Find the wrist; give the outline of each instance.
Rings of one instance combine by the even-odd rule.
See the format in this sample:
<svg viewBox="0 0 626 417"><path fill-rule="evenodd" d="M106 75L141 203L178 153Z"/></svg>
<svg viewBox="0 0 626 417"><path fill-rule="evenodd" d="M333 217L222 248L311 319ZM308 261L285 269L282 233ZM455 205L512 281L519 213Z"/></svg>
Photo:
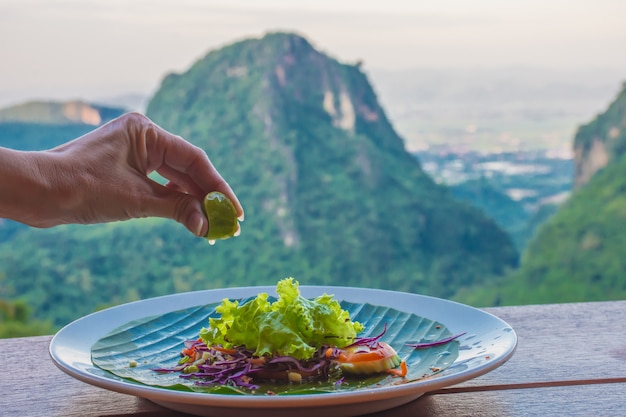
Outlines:
<svg viewBox="0 0 626 417"><path fill-rule="evenodd" d="M35 173L37 168L30 162L34 153L30 152L17 151L10 149L0 148L0 216L27 224L31 224L34 217L35 206L33 198L43 186L39 182L39 178Z"/></svg>

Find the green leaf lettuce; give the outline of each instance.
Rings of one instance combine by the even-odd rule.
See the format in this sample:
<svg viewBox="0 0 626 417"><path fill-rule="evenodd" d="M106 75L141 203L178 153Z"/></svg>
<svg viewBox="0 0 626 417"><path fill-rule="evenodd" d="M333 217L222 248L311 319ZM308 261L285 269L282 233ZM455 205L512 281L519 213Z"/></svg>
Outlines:
<svg viewBox="0 0 626 417"><path fill-rule="evenodd" d="M311 358L316 350L323 345L343 347L351 343L364 326L351 320L348 312L342 309L340 303L330 295L324 294L311 300L305 298L300 295L298 282L291 278L286 278L278 282L276 291L279 299L270 303L268 293L261 293L255 298L241 305L235 300L224 299L216 311L222 315L217 318L209 318L209 328L203 328L199 336L209 345L220 345L226 348L243 346L254 351L255 356L288 355L300 360Z"/></svg>

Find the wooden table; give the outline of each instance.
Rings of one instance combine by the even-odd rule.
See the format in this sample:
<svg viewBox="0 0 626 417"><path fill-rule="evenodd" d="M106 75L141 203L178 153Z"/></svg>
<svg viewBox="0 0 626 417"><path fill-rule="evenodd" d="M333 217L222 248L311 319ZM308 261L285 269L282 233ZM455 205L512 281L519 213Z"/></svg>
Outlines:
<svg viewBox="0 0 626 417"><path fill-rule="evenodd" d="M519 339L517 351L509 361L494 371L470 381L425 395L413 402L395 409L370 415L371 417L444 416L615 416L626 415L626 301L506 307L484 309L508 322L517 332ZM0 415L21 417L36 416L143 416L174 417L182 414L165 409L146 400L109 391L80 382L58 370L49 357L48 348L51 336L24 338L0 339Z"/></svg>

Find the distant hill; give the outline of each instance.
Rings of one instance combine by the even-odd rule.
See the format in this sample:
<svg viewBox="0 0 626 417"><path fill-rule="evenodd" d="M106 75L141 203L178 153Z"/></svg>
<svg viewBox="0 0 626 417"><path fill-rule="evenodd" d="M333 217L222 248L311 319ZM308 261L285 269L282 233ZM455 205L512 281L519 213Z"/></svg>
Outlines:
<svg viewBox="0 0 626 417"><path fill-rule="evenodd" d="M456 200L447 188L436 184L404 148L402 140L392 128L366 77L357 65L345 65L313 48L305 38L292 33L271 33L259 39L248 39L209 53L183 73L167 75L147 107L147 114L156 122L206 150L210 158L235 189L247 212L241 236L209 246L203 239L193 238L183 227L171 221L149 219L93 226L66 226L48 230L26 230L0 246L0 263L5 269L4 286L14 298L21 294L33 305L35 317L52 317L58 325L101 306L170 293L218 287L269 284L290 275L304 284L349 285L418 292L438 296L451 296L457 287L484 282L516 265L517 253L508 235L478 210Z"/></svg>
<svg viewBox="0 0 626 417"><path fill-rule="evenodd" d="M109 107L126 109L129 111L145 112L145 109L150 98L150 96L146 94L136 93L128 93L130 94L125 94L102 97L93 100L92 104Z"/></svg>
<svg viewBox="0 0 626 417"><path fill-rule="evenodd" d="M23 150L35 150L48 149L79 136L112 119L124 113L125 109L91 104L80 101L57 102L39 101L34 101L0 109L0 146Z"/></svg>
<svg viewBox="0 0 626 417"><path fill-rule="evenodd" d="M458 297L462 301L481 305L543 303L626 299L626 235L624 231L626 218L626 84L623 90L605 112L597 116L592 122L580 127L574 139L580 166L590 167L594 152L601 148L606 158L602 166L596 166L593 173L585 172L589 177L583 181L578 170L578 187L565 204L541 227L522 258L520 269L497 285L485 286L461 292Z"/></svg>
<svg viewBox="0 0 626 417"><path fill-rule="evenodd" d="M75 100L62 102L48 101L32 101L0 109L0 122L34 123L43 124L65 125L70 124L81 124L93 126L97 126L118 116L124 111L119 108L91 104L83 101Z"/></svg>

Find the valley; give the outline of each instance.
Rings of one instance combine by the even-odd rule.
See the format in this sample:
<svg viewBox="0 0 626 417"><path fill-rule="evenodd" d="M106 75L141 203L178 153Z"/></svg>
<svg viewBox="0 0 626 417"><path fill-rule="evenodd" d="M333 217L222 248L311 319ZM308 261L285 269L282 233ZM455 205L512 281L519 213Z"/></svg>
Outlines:
<svg viewBox="0 0 626 417"><path fill-rule="evenodd" d="M541 150L493 153L484 153L475 151L459 152L443 149L439 150L433 149L413 153L424 170L439 183L449 186L454 196L463 201L482 210L512 237L519 251L523 252L526 245L536 230L571 194L574 171L574 160L550 150Z"/></svg>

